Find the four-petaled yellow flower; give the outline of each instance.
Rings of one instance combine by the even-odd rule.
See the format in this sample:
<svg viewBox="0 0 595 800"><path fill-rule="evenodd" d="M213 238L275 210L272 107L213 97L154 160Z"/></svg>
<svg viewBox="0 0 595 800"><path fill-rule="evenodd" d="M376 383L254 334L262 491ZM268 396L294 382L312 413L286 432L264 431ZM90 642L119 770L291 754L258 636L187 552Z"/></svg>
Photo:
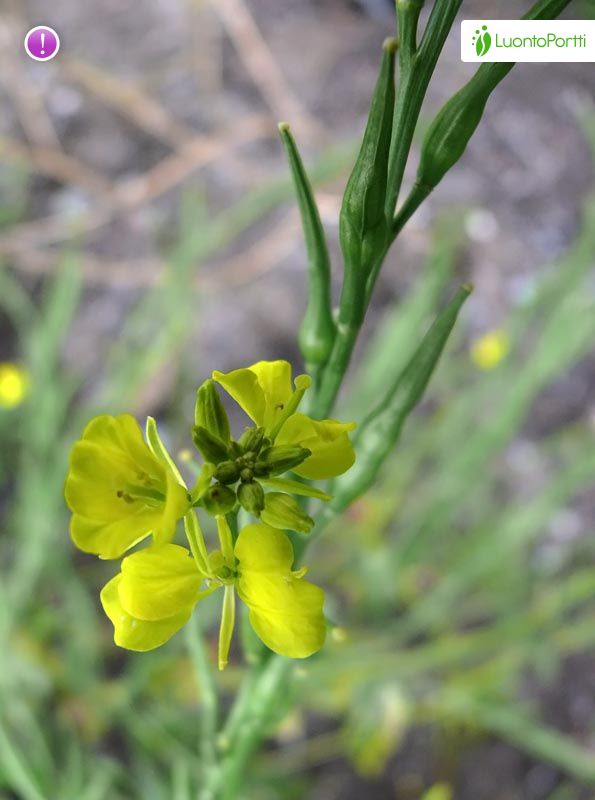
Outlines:
<svg viewBox="0 0 595 800"><path fill-rule="evenodd" d="M319 650L324 642L326 630L322 609L324 596L323 590L301 578L306 570L292 571L293 549L287 536L282 532L263 524L251 524L241 530L231 553L226 556L219 550L210 557L216 574L207 581L209 588L200 591L205 576L199 572L188 550L175 544L154 545L123 559L121 572L108 583L101 592L101 600L106 613L114 625L116 644L129 650L145 651L157 648L170 638L188 621L196 604L202 597L223 586L228 590L234 587L240 598L249 608L249 619L256 633L271 650L290 658L304 658ZM226 650L222 655L224 665L227 655Z"/></svg>
<svg viewBox="0 0 595 800"><path fill-rule="evenodd" d="M291 444L299 445L310 450L312 455L292 470L301 477L313 480L322 480L338 476L347 471L354 463L355 455L348 433L356 427L354 423L343 423L333 420L317 421L295 410L310 384L310 378L304 375L296 377L294 390L291 381L291 365L286 360L260 361L247 368L238 369L228 373L214 371L212 377L230 394L256 425L264 427L265 431L278 445Z"/></svg>
<svg viewBox="0 0 595 800"><path fill-rule="evenodd" d="M64 492L72 514L70 531L78 548L106 559L119 557L150 534L154 538L150 546L123 558L120 572L101 590L101 602L114 626L115 643L132 651L147 651L166 643L189 619L198 601L222 587L224 591L219 640L219 667L226 666L234 625L236 593L248 607L250 624L263 642L272 650L287 657L304 658L319 650L325 640L324 592L304 579L306 568L293 570L293 547L283 528L308 533L314 522L291 495L295 494L327 501L331 496L297 481L278 477L290 469L306 479L328 479L348 471L355 457L348 434L356 425L332 420L315 421L297 409L312 380L306 375L298 376L293 385L288 361L259 362L248 368L212 375L255 422L237 441L232 438L227 414L212 380L206 381L197 392L193 440L205 462L190 493L160 438L154 420L147 419L146 443L138 423L131 415L99 416L91 421L73 448ZM220 549L209 554L195 507L216 518ZM241 506L261 522L245 526L234 541L229 522ZM179 519L183 518L189 549L172 542Z"/></svg>
<svg viewBox="0 0 595 800"><path fill-rule="evenodd" d="M186 488L181 486L173 472L153 454L145 442L139 425L131 415L123 414L118 416L101 415L92 420L72 449L65 491L66 502L73 513L70 528L72 539L79 549L106 559L116 558L151 533L157 543L166 543L173 538L177 521L188 511L189 500Z"/></svg>

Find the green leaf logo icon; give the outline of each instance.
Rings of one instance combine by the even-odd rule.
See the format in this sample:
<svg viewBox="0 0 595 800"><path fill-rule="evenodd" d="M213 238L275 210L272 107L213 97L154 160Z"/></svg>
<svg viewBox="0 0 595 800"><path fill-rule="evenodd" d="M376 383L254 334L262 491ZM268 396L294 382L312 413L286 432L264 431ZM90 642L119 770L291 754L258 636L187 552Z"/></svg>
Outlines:
<svg viewBox="0 0 595 800"><path fill-rule="evenodd" d="M479 57L485 56L491 47L492 38L487 28L487 25L483 25L481 30L477 29L473 38L473 42L475 45L476 52Z"/></svg>

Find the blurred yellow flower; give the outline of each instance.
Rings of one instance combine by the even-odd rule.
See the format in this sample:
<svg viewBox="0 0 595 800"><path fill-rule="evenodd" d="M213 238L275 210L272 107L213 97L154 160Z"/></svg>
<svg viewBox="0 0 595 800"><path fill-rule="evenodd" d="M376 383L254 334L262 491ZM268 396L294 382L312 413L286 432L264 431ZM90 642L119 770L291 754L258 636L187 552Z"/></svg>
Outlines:
<svg viewBox="0 0 595 800"><path fill-rule="evenodd" d="M439 783L434 785L423 795L421 800L452 800L453 795L451 787L445 783Z"/></svg>
<svg viewBox="0 0 595 800"><path fill-rule="evenodd" d="M21 367L14 363L6 362L0 364L0 407L10 409L15 407L22 403L29 391L29 380L27 372Z"/></svg>
<svg viewBox="0 0 595 800"><path fill-rule="evenodd" d="M505 358L509 351L509 338L505 331L501 329L497 329L487 333L472 343L470 351L470 356L473 363L482 370L490 370L496 367Z"/></svg>

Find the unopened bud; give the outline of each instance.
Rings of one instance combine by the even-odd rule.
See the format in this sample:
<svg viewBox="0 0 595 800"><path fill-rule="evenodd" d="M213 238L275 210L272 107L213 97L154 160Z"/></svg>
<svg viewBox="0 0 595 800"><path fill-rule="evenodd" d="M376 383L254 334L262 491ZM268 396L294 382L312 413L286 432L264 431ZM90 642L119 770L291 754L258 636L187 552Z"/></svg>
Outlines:
<svg viewBox="0 0 595 800"><path fill-rule="evenodd" d="M244 509L248 512L258 517L264 507L265 501L265 495L261 485L255 481L252 481L240 484L237 493L238 500Z"/></svg>
<svg viewBox="0 0 595 800"><path fill-rule="evenodd" d="M203 426L194 426L192 436L193 442L205 460L210 463L218 464L229 459L228 447L222 441Z"/></svg>
<svg viewBox="0 0 595 800"><path fill-rule="evenodd" d="M240 471L237 465L234 461L227 460L227 461L220 462L215 471L214 476L220 483L228 485L236 482L240 476Z"/></svg>
<svg viewBox="0 0 595 800"><path fill-rule="evenodd" d="M285 493L277 492L272 492L265 495L264 507L260 515L263 522L275 528L297 531L304 533L309 533L314 524L314 520L303 512L293 497Z"/></svg>
<svg viewBox="0 0 595 800"><path fill-rule="evenodd" d="M236 496L234 492L226 486L218 483L208 489L202 497L202 503L207 512L213 516L224 515L232 511L236 503Z"/></svg>
<svg viewBox="0 0 595 800"><path fill-rule="evenodd" d="M195 408L195 424L206 429L212 434L226 444L230 441L230 426L228 417L218 392L212 379L207 379L199 388L197 392Z"/></svg>
<svg viewBox="0 0 595 800"><path fill-rule="evenodd" d="M307 458L311 455L311 451L298 445L274 445L262 451L255 465L255 474L261 477L281 474L299 465Z"/></svg>
<svg viewBox="0 0 595 800"><path fill-rule="evenodd" d="M251 452L256 454L260 451L264 437L264 428L260 427L261 428L246 428L242 435L240 437L238 441L243 453L247 453Z"/></svg>

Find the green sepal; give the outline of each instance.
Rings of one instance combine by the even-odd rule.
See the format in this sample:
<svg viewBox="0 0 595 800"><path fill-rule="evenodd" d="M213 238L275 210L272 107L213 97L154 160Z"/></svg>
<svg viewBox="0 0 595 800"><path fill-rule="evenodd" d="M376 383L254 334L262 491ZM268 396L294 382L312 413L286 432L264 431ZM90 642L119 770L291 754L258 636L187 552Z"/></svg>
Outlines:
<svg viewBox="0 0 595 800"><path fill-rule="evenodd" d="M307 458L311 455L311 451L298 445L274 445L267 448L261 452L256 462L254 470L254 474L259 477L266 477L281 474L301 464Z"/></svg>
<svg viewBox="0 0 595 800"><path fill-rule="evenodd" d="M197 504L204 493L209 487L214 476L215 466L211 463L208 462L203 464L198 475L194 486L191 492L191 498L194 506Z"/></svg>
<svg viewBox="0 0 595 800"><path fill-rule="evenodd" d="M318 366L324 364L331 350L335 334L335 325L332 316L330 281L330 260L323 227L312 189L294 139L287 123L281 123L278 128L285 147L293 178L301 216L308 261L308 298L306 310L299 332L299 346L307 366Z"/></svg>
<svg viewBox="0 0 595 800"><path fill-rule="evenodd" d="M260 481L267 487L299 496L304 496L313 498L327 502L332 499L332 495L307 484L294 480L276 477L278 478L264 478Z"/></svg>
<svg viewBox="0 0 595 800"><path fill-rule="evenodd" d="M152 453L160 460L167 465L180 485L185 486L184 480L177 466L164 445L159 434L156 421L153 417L147 416L145 433L148 446Z"/></svg>
<svg viewBox="0 0 595 800"><path fill-rule="evenodd" d="M345 265L345 275L341 299L339 323L361 323L365 309L365 282L374 264L384 252L390 229L390 221L385 211L388 167L395 98L394 71L397 43L395 39L388 39L384 44L380 71L372 99L367 125L358 157L345 189L340 216L340 239Z"/></svg>
<svg viewBox="0 0 595 800"><path fill-rule="evenodd" d="M226 666L228 662L228 657L235 624L235 590L233 585L226 585L224 589L224 595L221 620L219 633L218 654L218 666L219 670L223 670Z"/></svg>
<svg viewBox="0 0 595 800"><path fill-rule="evenodd" d="M207 489L201 497L201 504L210 515L215 516L225 515L231 512L236 504L236 493L221 483L216 483Z"/></svg>
<svg viewBox="0 0 595 800"><path fill-rule="evenodd" d="M260 515L262 522L272 527L285 530L290 530L305 533L309 533L314 524L314 520L304 513L292 496L282 492L272 492L265 495L264 507Z"/></svg>
<svg viewBox="0 0 595 800"><path fill-rule="evenodd" d="M366 491L373 482L382 464L397 443L405 421L421 399L453 328L460 310L471 291L471 286L464 285L437 318L417 349L381 402L362 423L355 438L356 460L352 468L333 484L335 497L330 506L336 510L341 510Z"/></svg>
<svg viewBox="0 0 595 800"><path fill-rule="evenodd" d="M206 429L225 444L229 443L231 435L228 416L216 388L215 383L212 379L208 379L198 388L197 393L195 407L195 425Z"/></svg>
<svg viewBox="0 0 595 800"><path fill-rule="evenodd" d="M205 461L216 464L229 460L229 451L224 442L213 434L203 426L194 426L192 434L192 438L195 445L205 460Z"/></svg>
<svg viewBox="0 0 595 800"><path fill-rule="evenodd" d="M240 504L247 512L257 517L259 517L265 503L265 495L262 486L256 481L248 481L250 482L241 483L237 490L237 497Z"/></svg>

